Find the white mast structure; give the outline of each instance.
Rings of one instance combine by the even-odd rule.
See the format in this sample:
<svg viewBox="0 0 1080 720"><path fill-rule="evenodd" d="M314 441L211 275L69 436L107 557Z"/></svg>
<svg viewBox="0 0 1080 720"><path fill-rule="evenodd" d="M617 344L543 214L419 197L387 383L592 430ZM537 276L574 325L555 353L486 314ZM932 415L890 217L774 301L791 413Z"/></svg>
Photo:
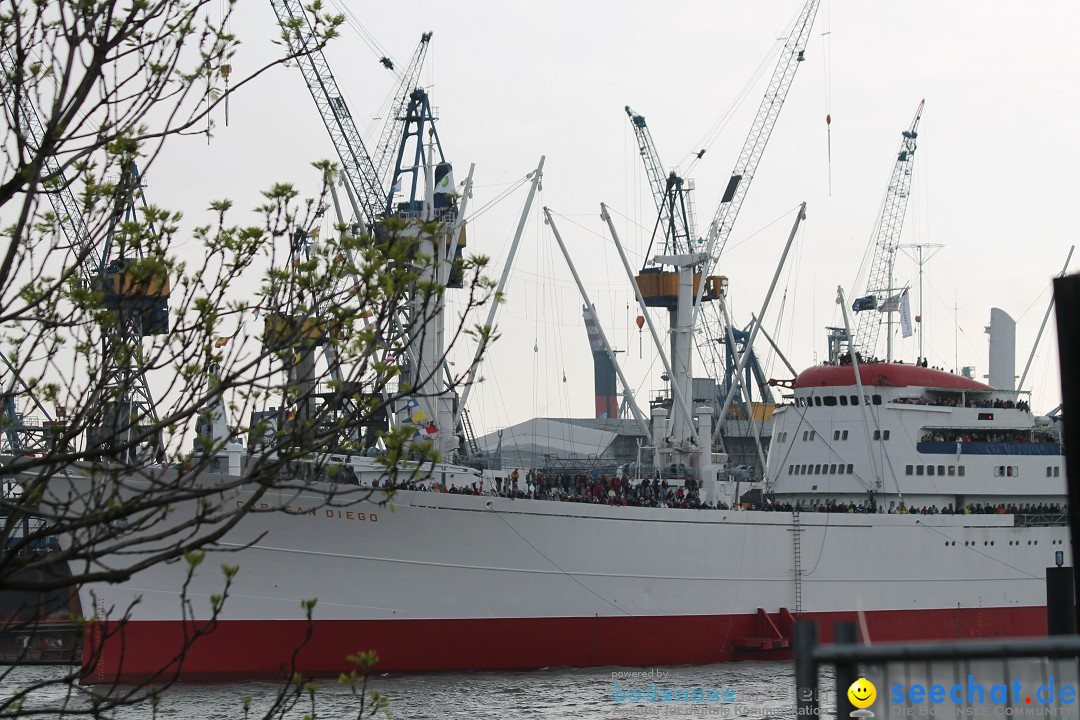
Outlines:
<svg viewBox="0 0 1080 720"><path fill-rule="evenodd" d="M944 245L939 243L914 243L897 246L903 250L916 261L918 267L919 307L919 327L918 331L919 357L925 359L924 344L924 334L922 330L922 324L924 317L924 266Z"/></svg>

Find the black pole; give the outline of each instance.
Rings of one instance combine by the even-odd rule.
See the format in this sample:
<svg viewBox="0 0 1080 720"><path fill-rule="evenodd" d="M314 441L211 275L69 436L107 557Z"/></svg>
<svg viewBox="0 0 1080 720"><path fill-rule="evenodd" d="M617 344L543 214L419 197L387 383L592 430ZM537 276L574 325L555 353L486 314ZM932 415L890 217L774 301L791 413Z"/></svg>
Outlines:
<svg viewBox="0 0 1080 720"><path fill-rule="evenodd" d="M842 661L835 664L837 718L848 718L855 709L851 704L848 698L848 689L859 677L857 663L852 661ZM834 626L834 644L838 646L848 645L854 647L857 643L857 630L855 622L837 622Z"/></svg>
<svg viewBox="0 0 1080 720"><path fill-rule="evenodd" d="M1080 375L1077 371L1080 367L1080 276L1075 274L1054 279L1055 310L1058 332L1059 360L1062 391L1062 411L1065 418L1080 418ZM1066 477L1071 548L1073 564L1079 556L1077 530L1080 526L1080 433L1063 431L1063 440L1066 462ZM1073 580L1074 597L1080 597L1080 574L1074 573ZM1075 609L1073 627L1077 627Z"/></svg>
<svg viewBox="0 0 1080 720"><path fill-rule="evenodd" d="M1075 623L1076 615L1073 582L1073 567L1047 567L1046 574L1047 626L1047 632L1049 636L1075 634Z"/></svg>
<svg viewBox="0 0 1080 720"><path fill-rule="evenodd" d="M794 644L797 717L806 720L818 717L818 686L817 667L813 657L818 637L818 627L816 621L796 620L794 627L793 638Z"/></svg>

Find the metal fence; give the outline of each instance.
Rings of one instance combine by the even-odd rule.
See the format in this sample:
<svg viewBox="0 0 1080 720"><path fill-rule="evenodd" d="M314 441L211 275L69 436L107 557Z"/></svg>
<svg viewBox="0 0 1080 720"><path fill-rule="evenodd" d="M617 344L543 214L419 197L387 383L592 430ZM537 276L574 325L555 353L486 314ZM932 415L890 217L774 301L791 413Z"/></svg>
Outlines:
<svg viewBox="0 0 1080 720"><path fill-rule="evenodd" d="M962 718L1080 718L1080 637L1070 636L994 641L965 641L900 644L857 645L854 623L838 623L834 629L835 645L818 645L816 623L799 621L795 628L795 659L797 718L823 717L819 671L824 667L834 667L836 718L922 718L939 717ZM865 708L855 707L847 692L859 677L871 681L875 697ZM869 702L864 691L858 705Z"/></svg>

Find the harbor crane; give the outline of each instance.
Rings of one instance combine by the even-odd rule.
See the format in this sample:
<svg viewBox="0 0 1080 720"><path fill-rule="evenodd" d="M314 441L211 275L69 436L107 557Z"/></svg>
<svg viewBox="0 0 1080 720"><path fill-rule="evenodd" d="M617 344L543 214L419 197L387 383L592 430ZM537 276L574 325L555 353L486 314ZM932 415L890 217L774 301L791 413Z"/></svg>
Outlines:
<svg viewBox="0 0 1080 720"><path fill-rule="evenodd" d="M750 130L709 228L705 251L701 252L695 239L692 201L686 198L692 187L675 173L665 175L643 117L627 108L657 203L660 223L664 226L665 247L663 253L651 259L653 267L644 267L635 279L644 306L667 308L671 319L671 358L675 376L681 378L682 388L673 388L673 395L686 397L692 393L691 376L692 335L697 326L702 303L718 305L702 325L709 352L717 352L720 344L727 344L729 356L738 346L724 307L727 284L727 277L712 274L729 237L798 68L805 57L805 50L821 0L807 0L794 21ZM745 359L732 363L729 357L725 374L731 385L716 427L715 437L720 438L725 414L740 383L740 372L733 372L732 367L745 367ZM685 411L672 416L675 443L694 444L695 432ZM744 346L741 352L749 358L752 348Z"/></svg>
<svg viewBox="0 0 1080 720"><path fill-rule="evenodd" d="M356 221L365 225L365 232L370 232L385 205L386 194L377 169L366 149L360 133L322 50L317 45L303 2L299 0L270 0L281 26L290 28L288 42L342 164L341 171L351 190L349 199Z"/></svg>
<svg viewBox="0 0 1080 720"><path fill-rule="evenodd" d="M805 58L805 51L821 0L807 0L787 37L770 81L717 209L710 224L707 248L706 270L711 270L723 252L733 227L793 81L799 66Z"/></svg>
<svg viewBox="0 0 1080 720"><path fill-rule="evenodd" d="M419 87L419 78L433 32L422 33L421 39L399 84L398 89L394 96L397 100L391 112L386 118L373 162L376 175L382 182L384 188L393 185L388 176L394 156L393 151L398 147L398 140L402 135L403 127L413 90Z"/></svg>
<svg viewBox="0 0 1080 720"><path fill-rule="evenodd" d="M807 0L797 16L786 38L767 88L741 149L734 168L709 227L704 260L701 266L702 275L710 275L714 270L724 250L779 116L798 69L804 59L809 38L821 0ZM727 337L729 352L735 344L731 336L725 303L721 300L702 324L708 347L717 352L721 337ZM713 437L720 438L726 415L737 387L733 384L728 391ZM701 283L695 288L694 327L698 325L697 321L707 284ZM746 346L736 365L746 366L745 356L752 352L752 346ZM757 323L763 322L763 316L759 315Z"/></svg>
<svg viewBox="0 0 1080 720"><path fill-rule="evenodd" d="M664 244L661 254L668 255L693 252L695 233L695 222L692 198L693 183L680 177L675 170L665 172L644 116L626 106L625 110L631 122L657 207L658 215L657 226L663 233ZM651 252L652 240L644 257L648 258Z"/></svg>
<svg viewBox="0 0 1080 720"><path fill-rule="evenodd" d="M434 257L432 280L448 287L461 287L461 274L454 272L466 243L462 207L458 207L452 169L444 154L427 92L417 84L432 33L424 33L401 80L396 107L387 121L374 157L368 153L324 54L313 41L313 31L302 4L296 0L270 0L281 24L289 28L288 42L299 63L307 85L341 160L346 190L360 230L377 243L385 241L385 219L392 218L405 222L406 232L418 233L422 222L437 220L446 231L432 243L422 237L418 252ZM421 332L418 325L424 321L425 310L420 298L408 298L395 312L391 329L395 337L382 339L389 345L402 348L406 366L402 378L418 391L410 404L422 406L422 417L430 421L425 430L442 452L452 451L459 435L463 435L473 453L478 450L467 413L455 408L457 401L443 386L448 369L444 363L442 313L425 309L434 325ZM435 190L428 198L428 174ZM411 412L414 421L421 413ZM331 358L329 367L337 367ZM341 295L335 290L330 297Z"/></svg>
<svg viewBox="0 0 1080 720"><path fill-rule="evenodd" d="M658 217L642 269L635 281L647 291L642 294L647 307L663 307L669 311L671 328L678 324L677 307L673 293L663 292L656 294L657 283L676 281L675 273L664 273L662 268L648 267L652 258L652 248L662 232L661 257L673 257L682 254L690 255L695 252L696 241L692 181L683 179L675 170L665 172L644 116L627 106L625 109L630 120L649 179L657 209ZM733 327L732 333L718 339L726 347L723 385L719 388L720 398L726 395L726 390L738 381L735 372L740 346L738 342L744 343L749 334ZM751 361L742 384L744 392L740 398L743 417L753 418L753 399L748 382L752 374L758 379L763 401L772 402L771 391L763 379L764 375L755 355L751 352ZM705 300L720 300L726 286L726 278L709 278L717 287L704 297ZM680 364L680 354L675 342L677 335L673 332L670 353L676 364ZM675 432L684 431L676 415ZM748 423L747 428L752 431L759 428ZM685 394L691 391L685 386L680 390Z"/></svg>
<svg viewBox="0 0 1080 720"><path fill-rule="evenodd" d="M886 361L893 362L892 313L900 310L901 298L892 286L894 265L908 203L918 134L917 130L925 104L922 100L908 129L903 131L879 217L873 233L873 258L869 273L866 295L855 299L852 307L858 318L854 341L855 347L865 359L875 354L881 323L880 314L885 314L888 327L886 335Z"/></svg>
<svg viewBox="0 0 1080 720"><path fill-rule="evenodd" d="M137 201L146 207L139 172L133 158L122 161L121 174L112 197L113 207L101 249L92 238L81 209L55 157L46 151L41 157L43 178L49 178L53 187L46 191L60 229L72 250L82 280L88 288L97 293L115 320L102 328L101 364L92 395L85 404L85 452L115 459L125 456L134 457L138 445L151 444L159 454L163 449L160 436L150 430L159 419L138 348L145 337L168 333L169 280L141 272L135 265L142 254L142 240L126 238L122 225L136 221ZM29 99L8 84L4 93L10 117L32 151L40 153L45 135L39 115ZM9 47L0 54L5 77L16 78L19 64ZM15 368L5 359L6 368L15 375ZM149 236L157 235L154 227L150 226Z"/></svg>
<svg viewBox="0 0 1080 720"><path fill-rule="evenodd" d="M695 223L693 196L694 185L692 180L683 179L674 169L665 173L645 118L626 105L626 111L632 125L651 186L658 213L657 228L664 231L663 255L694 251ZM732 328L732 337L723 337L718 340L727 347L724 387L729 387L733 379L735 365L749 335L749 331ZM772 394L756 356L751 350L751 360L747 369L744 387L750 388L748 382L752 374L761 390L764 402L772 402ZM650 242L650 249L655 240L655 236Z"/></svg>
<svg viewBox="0 0 1080 720"><path fill-rule="evenodd" d="M0 352L0 362L4 366L0 368L5 386L0 393L0 422L4 431L0 434L0 455L27 455L47 452L54 448L55 433L61 429L56 423L32 390L23 380L17 368L4 354ZM26 413L20 405L20 399L28 400L36 414Z"/></svg>

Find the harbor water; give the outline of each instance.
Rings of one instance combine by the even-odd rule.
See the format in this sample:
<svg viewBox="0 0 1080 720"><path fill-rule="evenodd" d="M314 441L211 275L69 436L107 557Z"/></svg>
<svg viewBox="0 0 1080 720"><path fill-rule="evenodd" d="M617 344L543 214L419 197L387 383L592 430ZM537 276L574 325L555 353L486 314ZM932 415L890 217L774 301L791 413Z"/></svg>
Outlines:
<svg viewBox="0 0 1080 720"><path fill-rule="evenodd" d="M368 688L387 696L393 718L404 720L434 720L446 718L508 720L543 718L552 720L645 718L652 717L796 718L793 667L789 662L744 662L661 668L562 668L516 673L459 673L373 676ZM243 698L252 698L248 718L262 718L282 686L269 682L220 684L186 684L173 686L164 693L155 717L207 720L231 720L245 718ZM360 704L348 688L329 680L318 682L315 694L315 718L356 718ZM59 669L47 667L9 668L0 687L0 694L8 698L15 689L58 675ZM652 690L701 689L705 699L677 701L630 700L635 689L646 699ZM118 719L150 718L152 709L145 705L117 710L112 716ZM63 700L64 693L58 688L33 697L27 707ZM301 719L312 710L307 695L298 705L278 717ZM73 705L87 702L88 696L70 698ZM823 687L828 687L828 676L823 676Z"/></svg>

